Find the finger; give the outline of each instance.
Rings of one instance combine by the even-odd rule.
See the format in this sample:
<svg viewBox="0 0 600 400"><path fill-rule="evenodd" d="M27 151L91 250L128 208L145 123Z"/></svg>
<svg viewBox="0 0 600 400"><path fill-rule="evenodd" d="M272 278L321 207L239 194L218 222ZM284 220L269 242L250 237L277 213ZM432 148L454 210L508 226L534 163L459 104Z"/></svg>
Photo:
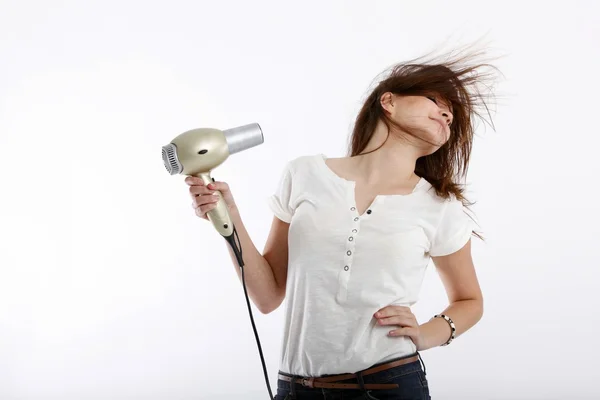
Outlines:
<svg viewBox="0 0 600 400"><path fill-rule="evenodd" d="M411 313L410 307L402 306L388 306L381 309L373 315L377 318L383 317L386 317L399 314L406 313Z"/></svg>
<svg viewBox="0 0 600 400"><path fill-rule="evenodd" d="M203 195L193 196L192 206L195 208L207 204L215 203L219 200L219 196L215 195L205 194L207 195Z"/></svg>
<svg viewBox="0 0 600 400"><path fill-rule="evenodd" d="M416 326L416 320L413 318L405 316L395 316L386 318L380 319L378 319L378 324L381 325L386 325L409 326Z"/></svg>
<svg viewBox="0 0 600 400"><path fill-rule="evenodd" d="M189 192L192 197L200 195L209 194L215 193L214 192L214 190L211 190L205 186L201 185L193 185L189 187Z"/></svg>
<svg viewBox="0 0 600 400"><path fill-rule="evenodd" d="M214 181L208 185L208 188L212 190L217 190L223 193L224 192L226 192L230 190L229 185L225 182L218 181Z"/></svg>
<svg viewBox="0 0 600 400"><path fill-rule="evenodd" d="M392 330L387 334L390 336L409 336L411 337L416 336L416 332L415 328L411 327L403 327L405 328L394 329L396 330Z"/></svg>
<svg viewBox="0 0 600 400"><path fill-rule="evenodd" d="M196 211L196 215L201 218L206 220L210 220L209 219L207 214L203 214L201 213L199 208L197 208Z"/></svg>
<svg viewBox="0 0 600 400"><path fill-rule="evenodd" d="M204 183L202 179L198 177L191 176L187 176L185 179L185 183L186 183L189 185L204 185Z"/></svg>
<svg viewBox="0 0 600 400"><path fill-rule="evenodd" d="M204 213L200 207L196 207L198 208L194 208L195 214L199 217L206 220L209 220L208 216L205 211Z"/></svg>
<svg viewBox="0 0 600 400"><path fill-rule="evenodd" d="M212 204L208 204L197 207L196 210L197 213L200 213L200 215L204 215L208 212L217 207L216 203L210 203Z"/></svg>

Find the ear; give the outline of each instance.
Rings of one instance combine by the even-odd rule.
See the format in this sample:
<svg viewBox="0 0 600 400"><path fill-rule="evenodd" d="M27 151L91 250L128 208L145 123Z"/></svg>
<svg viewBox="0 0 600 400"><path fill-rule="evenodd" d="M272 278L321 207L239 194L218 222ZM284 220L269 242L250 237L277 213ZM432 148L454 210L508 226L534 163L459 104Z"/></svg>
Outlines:
<svg viewBox="0 0 600 400"><path fill-rule="evenodd" d="M389 114L393 114L394 107L393 103L394 97L393 93L389 92L386 92L380 96L380 103L385 112Z"/></svg>

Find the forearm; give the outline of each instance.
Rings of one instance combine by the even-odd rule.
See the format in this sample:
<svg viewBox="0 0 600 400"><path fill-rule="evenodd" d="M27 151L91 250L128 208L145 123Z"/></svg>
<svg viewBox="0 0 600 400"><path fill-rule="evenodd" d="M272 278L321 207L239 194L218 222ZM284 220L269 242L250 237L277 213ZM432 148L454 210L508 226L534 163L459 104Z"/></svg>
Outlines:
<svg viewBox="0 0 600 400"><path fill-rule="evenodd" d="M230 210L231 218L237 232L242 250L242 257L244 264L244 279L249 297L260 311L264 313L275 300L278 295L278 287L271 267L267 261L257 249L250 237L244 225L238 210ZM240 281L242 284L242 271L238 263L234 252L230 245L226 241L226 245Z"/></svg>
<svg viewBox="0 0 600 400"><path fill-rule="evenodd" d="M478 299L463 300L452 303L443 311L439 314L445 314L453 320L456 330L455 337L459 336L475 325L481 318L483 314L483 300ZM418 350L420 351L439 346L445 343L450 338L451 330L449 323L444 318L434 318L423 324L419 325L420 335Z"/></svg>

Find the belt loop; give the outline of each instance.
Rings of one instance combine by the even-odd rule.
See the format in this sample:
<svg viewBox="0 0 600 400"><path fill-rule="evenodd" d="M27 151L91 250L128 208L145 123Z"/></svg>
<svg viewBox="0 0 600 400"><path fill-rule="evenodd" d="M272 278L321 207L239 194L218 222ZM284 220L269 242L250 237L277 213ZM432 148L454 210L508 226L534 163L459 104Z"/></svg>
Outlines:
<svg viewBox="0 0 600 400"><path fill-rule="evenodd" d="M372 396L369 391L365 389L363 377L362 375L363 371L362 370L357 372L354 374L358 377L357 378L360 388L364 395L364 399L377 400L379 400L377 398Z"/></svg>
<svg viewBox="0 0 600 400"><path fill-rule="evenodd" d="M362 374L363 371L359 371L355 373L357 377L358 382L360 387L360 389L363 393L367 391L366 390L364 386L364 382Z"/></svg>
<svg viewBox="0 0 600 400"><path fill-rule="evenodd" d="M424 375L427 375L426 370L426 369L423 359L422 361L422 357L420 353L418 351L417 353L418 357L422 365L424 373Z"/></svg>
<svg viewBox="0 0 600 400"><path fill-rule="evenodd" d="M291 377L290 384L290 393L287 394L284 400L297 399L296 394L295 387L296 379L296 375L292 375Z"/></svg>

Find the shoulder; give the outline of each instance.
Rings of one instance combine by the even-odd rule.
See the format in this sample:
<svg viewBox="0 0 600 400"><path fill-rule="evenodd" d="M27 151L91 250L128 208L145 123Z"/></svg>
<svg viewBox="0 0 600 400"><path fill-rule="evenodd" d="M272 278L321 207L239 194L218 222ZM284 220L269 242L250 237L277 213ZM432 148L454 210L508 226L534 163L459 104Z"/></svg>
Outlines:
<svg viewBox="0 0 600 400"><path fill-rule="evenodd" d="M441 219L446 215L455 215L458 213L464 212L464 206L461 200L458 199L455 194L450 193L449 196L445 198L437 194L434 187L427 182L424 191L426 195L422 202L422 206L439 221Z"/></svg>
<svg viewBox="0 0 600 400"><path fill-rule="evenodd" d="M322 154L318 153L316 154L305 154L297 156L289 160L286 164L286 169L288 169L292 175L300 172L304 172L311 168L315 166Z"/></svg>
<svg viewBox="0 0 600 400"><path fill-rule="evenodd" d="M422 191L426 194L427 204L429 206L438 208L442 208L446 207L449 203L453 202L458 201L456 197L452 193L447 199L437 194L435 189L433 185L423 178L424 182L422 186Z"/></svg>

